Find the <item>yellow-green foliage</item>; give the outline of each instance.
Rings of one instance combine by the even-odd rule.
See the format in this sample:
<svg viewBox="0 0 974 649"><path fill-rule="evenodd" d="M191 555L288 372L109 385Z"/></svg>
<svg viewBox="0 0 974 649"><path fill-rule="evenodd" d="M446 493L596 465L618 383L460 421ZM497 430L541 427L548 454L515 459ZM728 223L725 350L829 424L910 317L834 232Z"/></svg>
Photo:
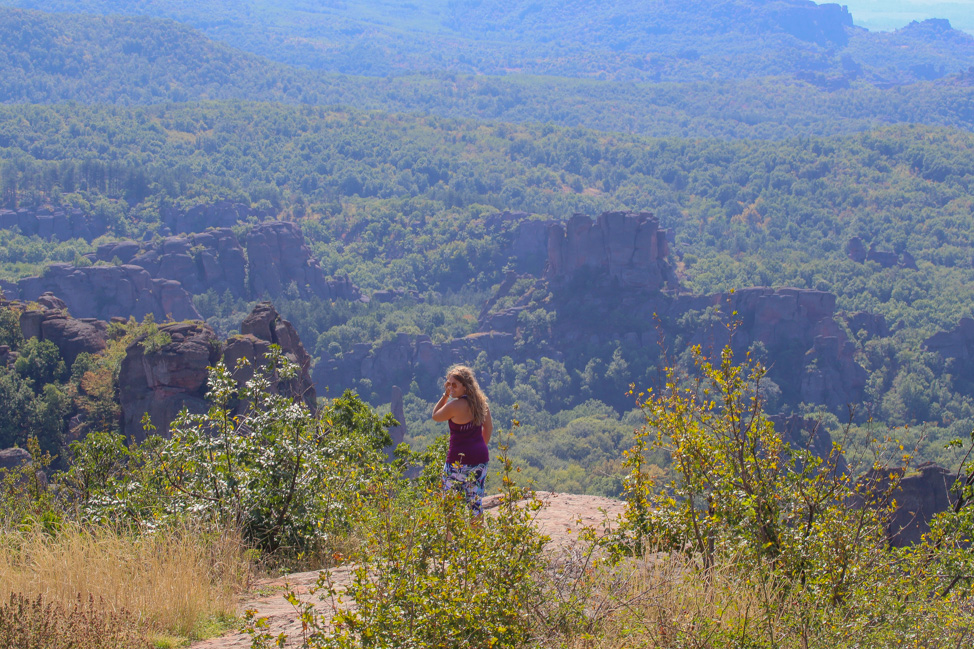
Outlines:
<svg viewBox="0 0 974 649"><path fill-rule="evenodd" d="M647 547L664 553L646 556L642 585L634 588L642 604L616 620L613 635L625 626L635 637L614 646L667 647L692 646L871 646L967 646L974 622L969 609L971 562L966 548L973 522L968 511L946 512L932 524L932 532L919 545L904 549L888 548L887 526L899 474L893 462L885 488L865 482L836 467L837 449L826 459L790 447L763 413L759 389L765 370L756 364L735 365L730 350L724 350L719 365L713 365L696 351L699 378L688 381L671 372L664 390L645 399L647 430L637 433L636 444L628 462L631 472L627 487L628 507L620 536L622 545L642 558ZM655 435L655 445L673 456L674 481L656 486L646 479L639 457L645 449L648 434Z"/></svg>

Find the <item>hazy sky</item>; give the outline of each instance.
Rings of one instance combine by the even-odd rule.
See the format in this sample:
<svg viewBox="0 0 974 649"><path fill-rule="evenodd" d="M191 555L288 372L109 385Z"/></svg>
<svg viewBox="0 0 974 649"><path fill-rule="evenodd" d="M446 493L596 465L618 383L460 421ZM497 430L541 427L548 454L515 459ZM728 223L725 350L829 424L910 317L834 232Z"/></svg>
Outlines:
<svg viewBox="0 0 974 649"><path fill-rule="evenodd" d="M954 28L974 33L974 0L833 0L838 4L846 5L853 16L855 24L869 29L873 31L899 29L914 20L922 20L928 18L948 18ZM824 0L817 0L820 4Z"/></svg>

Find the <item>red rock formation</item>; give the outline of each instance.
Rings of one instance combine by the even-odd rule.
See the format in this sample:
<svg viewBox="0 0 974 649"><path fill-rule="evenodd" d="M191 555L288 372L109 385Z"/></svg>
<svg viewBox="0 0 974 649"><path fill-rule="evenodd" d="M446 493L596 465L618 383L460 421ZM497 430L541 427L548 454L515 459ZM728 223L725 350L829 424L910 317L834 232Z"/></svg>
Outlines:
<svg viewBox="0 0 974 649"><path fill-rule="evenodd" d="M668 261L667 231L659 229L659 220L649 212L605 212L594 221L586 215L576 214L565 224L552 224L548 230L548 264L544 276L548 280L561 281L569 279L582 269L590 269L603 272L609 277L619 281L623 288L650 291L660 291L673 277Z"/></svg>
<svg viewBox="0 0 974 649"><path fill-rule="evenodd" d="M146 412L159 434L166 434L172 421L184 407L195 413L205 412L209 406L205 399L208 371L220 358L221 346L213 330L203 322L182 322L161 325L158 330L170 335L172 342L148 354L143 348L144 336L129 345L119 371L119 400L122 412L122 429L125 434L140 440L146 438L141 421Z"/></svg>
<svg viewBox="0 0 974 649"><path fill-rule="evenodd" d="M227 367L233 370L238 359L248 358L250 366L235 373L236 380L242 384L253 376L253 367L261 367L271 344L280 345L283 354L299 366L299 374L294 380L273 384L273 389L301 400L312 409L316 406L316 392L309 373L311 360L291 324L279 316L270 303L260 303L241 325L242 334L232 338L223 345L209 326L201 322L168 323L159 327L159 331L171 335L172 342L151 353L145 353L141 337L128 346L119 373L119 399L122 411L123 432L138 439L145 438L141 422L144 412L148 414L158 434L165 434L183 406L196 413L206 412L210 405L205 399L209 371L222 357Z"/></svg>
<svg viewBox="0 0 974 649"><path fill-rule="evenodd" d="M293 222L275 221L256 225L247 236L247 250L250 267L249 275L251 294L255 297L279 297L293 283L301 297L306 298L313 296L330 300L339 299L356 300L361 299L361 293L346 277L333 280L327 279L317 260L313 258L298 227Z"/></svg>
<svg viewBox="0 0 974 649"><path fill-rule="evenodd" d="M234 378L241 384L253 377L254 368L262 365L271 345L278 345L285 357L297 365L299 372L296 378L285 383L275 383L273 388L281 393L303 401L310 409L315 409L317 397L315 387L310 375L311 367L311 357L306 351L293 325L278 314L271 303L264 302L257 304L241 325L241 335L233 337L227 341L224 359L227 367L234 371ZM246 366L236 370L237 363L241 358L246 358L250 363Z"/></svg>
<svg viewBox="0 0 974 649"><path fill-rule="evenodd" d="M27 301L35 300L49 291L62 298L73 316L108 320L114 316L128 317L132 316L139 320L151 313L157 321L192 319L201 318L188 294L178 282L152 278L145 269L133 265L78 267L67 264L52 264L46 268L43 276L20 279L16 285L16 295L6 296Z"/></svg>

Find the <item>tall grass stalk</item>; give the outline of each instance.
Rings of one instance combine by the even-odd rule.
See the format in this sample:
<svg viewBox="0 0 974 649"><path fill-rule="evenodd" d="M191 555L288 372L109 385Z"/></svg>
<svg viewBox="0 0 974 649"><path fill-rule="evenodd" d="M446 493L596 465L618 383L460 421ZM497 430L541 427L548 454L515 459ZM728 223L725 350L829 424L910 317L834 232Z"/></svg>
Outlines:
<svg viewBox="0 0 974 649"><path fill-rule="evenodd" d="M14 594L43 597L44 601L70 608L80 597L86 600L91 597L110 611L126 610L137 615L140 623L148 631L190 637L197 636L203 624L217 616L229 616L235 613L235 594L246 586L250 571L239 534L228 532L209 532L186 527L161 530L151 534L133 535L106 527L87 528L67 524L54 535L36 529L0 533L0 602Z"/></svg>

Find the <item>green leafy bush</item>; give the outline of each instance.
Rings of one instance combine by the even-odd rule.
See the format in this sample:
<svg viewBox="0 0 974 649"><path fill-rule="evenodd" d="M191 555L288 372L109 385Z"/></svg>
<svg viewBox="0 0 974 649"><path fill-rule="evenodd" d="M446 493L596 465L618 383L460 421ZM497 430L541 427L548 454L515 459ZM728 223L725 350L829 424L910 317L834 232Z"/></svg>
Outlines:
<svg viewBox="0 0 974 649"><path fill-rule="evenodd" d="M947 646L963 645L974 621L964 605L969 591L970 560L965 556L972 520L967 506L941 516L921 543L903 550L889 547L888 528L898 482L910 460L910 455L878 455L874 466L883 480L860 480L854 472L839 470L837 445L825 459L791 447L763 413L760 386L765 370L756 364L735 365L728 348L714 366L695 350L699 377L688 381L671 372L662 392L648 395L643 402L647 428L637 433L635 446L626 462L631 471L626 487L627 509L615 548L638 552L663 551L654 561L681 563L687 592L708 601L707 606L693 612L674 632L689 642L714 634L722 642L741 642L748 646L775 646L786 639L805 642L805 646L893 646L909 637L913 646L941 646L928 640L945 637ZM674 480L658 486L646 477L641 456L650 441L671 455ZM636 622L642 635L658 633L648 628L662 611L657 607L651 616ZM718 614L711 608L720 600L726 608Z"/></svg>

